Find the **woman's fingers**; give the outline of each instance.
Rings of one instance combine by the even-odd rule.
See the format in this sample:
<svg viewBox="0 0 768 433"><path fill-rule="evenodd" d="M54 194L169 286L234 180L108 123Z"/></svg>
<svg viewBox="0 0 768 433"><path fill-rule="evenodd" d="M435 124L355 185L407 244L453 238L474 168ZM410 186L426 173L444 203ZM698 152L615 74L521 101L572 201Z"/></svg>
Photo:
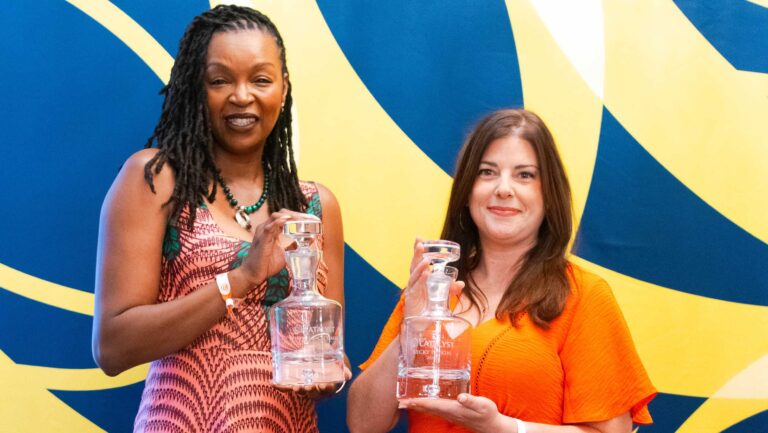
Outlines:
<svg viewBox="0 0 768 433"><path fill-rule="evenodd" d="M421 260L423 259L422 256L424 249L422 242L422 238L420 236L416 236L414 243L414 251L411 262L410 267L411 273Z"/></svg>
<svg viewBox="0 0 768 433"><path fill-rule="evenodd" d="M288 220L320 220L317 216L309 214L297 212L286 209L281 209L281 210L271 213L267 221L257 227L255 231L254 238L255 241L267 235L272 239L278 239L278 236L282 233L283 227Z"/></svg>
<svg viewBox="0 0 768 433"><path fill-rule="evenodd" d="M342 386L343 382L335 382L333 383L323 383L308 385L294 385L288 386L275 384L274 387L283 392L291 392L313 399L318 399L330 396L336 393Z"/></svg>
<svg viewBox="0 0 768 433"><path fill-rule="evenodd" d="M422 259L412 268L408 283L408 287L411 288L417 286L421 282L425 282L428 275L429 265L429 261L426 259Z"/></svg>
<svg viewBox="0 0 768 433"><path fill-rule="evenodd" d="M297 220L315 220L320 221L320 218L314 215L305 213L298 212L283 208L272 214L278 214L282 216L288 216L292 219Z"/></svg>
<svg viewBox="0 0 768 433"><path fill-rule="evenodd" d="M286 209L281 209L281 210L271 213L264 226L271 230L278 227L282 231L282 226L289 220L310 220L321 221L317 216L309 214L297 212Z"/></svg>
<svg viewBox="0 0 768 433"><path fill-rule="evenodd" d="M484 398L470 395L470 394L463 393L458 396L457 401L463 406L478 413L485 414L492 411L495 406L493 402L491 402Z"/></svg>
<svg viewBox="0 0 768 433"><path fill-rule="evenodd" d="M454 400L448 399L404 399L399 401L399 408L404 409L413 410L421 412L427 412L434 415L445 417L445 415L455 413L457 409L461 408L461 405Z"/></svg>
<svg viewBox="0 0 768 433"><path fill-rule="evenodd" d="M405 294L405 311L406 317L412 315L417 314L424 307L426 300L426 281L429 274L429 261L425 259L417 264L410 277L408 285Z"/></svg>
<svg viewBox="0 0 768 433"><path fill-rule="evenodd" d="M275 234L279 234L282 230L283 226L286 222L292 218L292 216L284 213L277 212L270 215L270 219L264 224L264 231L268 233Z"/></svg>

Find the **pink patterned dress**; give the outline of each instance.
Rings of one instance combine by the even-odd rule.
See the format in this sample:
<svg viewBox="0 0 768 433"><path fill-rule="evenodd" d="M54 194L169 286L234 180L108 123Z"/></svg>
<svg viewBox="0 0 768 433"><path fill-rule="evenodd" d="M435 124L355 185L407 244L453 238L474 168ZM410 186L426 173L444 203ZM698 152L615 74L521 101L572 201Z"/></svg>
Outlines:
<svg viewBox="0 0 768 433"><path fill-rule="evenodd" d="M288 269L284 269L249 294L237 307L233 318L226 316L183 350L151 362L133 432L256 432L297 433L318 432L314 401L296 394L282 392L271 386L272 371L267 311L269 306L287 296L289 285ZM197 209L193 230L186 229L190 211L184 210L176 227L169 226L164 241L159 302L166 302L186 295L213 280L215 275L239 267L251 244L224 233L214 220L206 207L202 206ZM310 204L307 212L321 217L320 201L315 183L301 182L301 187ZM327 266L321 261L317 284L322 292L326 285Z"/></svg>

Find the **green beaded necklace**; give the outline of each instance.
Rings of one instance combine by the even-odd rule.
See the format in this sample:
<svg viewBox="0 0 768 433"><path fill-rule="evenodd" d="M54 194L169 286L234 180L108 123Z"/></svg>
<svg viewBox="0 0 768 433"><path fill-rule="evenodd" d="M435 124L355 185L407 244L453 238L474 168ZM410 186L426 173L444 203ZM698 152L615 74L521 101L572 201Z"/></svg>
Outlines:
<svg viewBox="0 0 768 433"><path fill-rule="evenodd" d="M255 212L261 208L267 200L269 191L269 178L265 170L264 177L263 191L257 202L249 206L238 206L238 202L234 197L229 188L219 173L216 174L216 180L218 181L222 188L226 198L231 206L235 209L235 219L240 226L247 230L252 228L249 215Z"/></svg>

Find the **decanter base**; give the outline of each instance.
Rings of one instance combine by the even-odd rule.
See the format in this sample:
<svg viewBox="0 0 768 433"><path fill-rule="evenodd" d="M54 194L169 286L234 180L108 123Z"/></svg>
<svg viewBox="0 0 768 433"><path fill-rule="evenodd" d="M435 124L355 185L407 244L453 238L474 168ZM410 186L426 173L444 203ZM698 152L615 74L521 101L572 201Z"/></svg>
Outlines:
<svg viewBox="0 0 768 433"><path fill-rule="evenodd" d="M450 399L456 399L460 393L469 393L469 372L466 370L448 370L442 369L436 372L429 368L412 368L406 369L405 373L398 376L397 387L397 399L403 399L426 398L433 399L437 398Z"/></svg>
<svg viewBox="0 0 768 433"><path fill-rule="evenodd" d="M344 359L343 354L310 355L287 353L273 359L273 383L284 386L302 386L320 384L329 384L336 383L340 386L344 379Z"/></svg>

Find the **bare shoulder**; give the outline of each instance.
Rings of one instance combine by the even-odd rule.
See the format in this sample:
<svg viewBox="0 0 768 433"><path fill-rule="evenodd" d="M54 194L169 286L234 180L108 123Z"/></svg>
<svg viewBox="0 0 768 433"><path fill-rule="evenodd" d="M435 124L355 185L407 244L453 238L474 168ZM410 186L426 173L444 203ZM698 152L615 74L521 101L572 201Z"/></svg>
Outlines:
<svg viewBox="0 0 768 433"><path fill-rule="evenodd" d="M320 199L324 210L329 206L335 207L337 210L339 207L338 201L333 193L327 187L320 183L316 183L317 188Z"/></svg>
<svg viewBox="0 0 768 433"><path fill-rule="evenodd" d="M126 181L142 190L151 191L146 176L147 171L146 169L147 165L158 153L157 149L152 148L148 149L143 149L135 153L128 158L122 168L118 180L124 177ZM173 191L175 179L175 175L170 165L166 163L157 171L157 165L151 166L151 180L157 196L165 201L169 198Z"/></svg>
<svg viewBox="0 0 768 433"><path fill-rule="evenodd" d="M107 212L111 211L121 213L129 212L130 215L142 214L147 211L154 213L164 214L168 211L168 206L163 206L169 199L173 193L175 178L172 168L166 163L159 172L152 170L152 181L154 188L153 192L145 176L145 167L157 153L158 149L143 149L130 156L122 166L105 199L102 211Z"/></svg>

